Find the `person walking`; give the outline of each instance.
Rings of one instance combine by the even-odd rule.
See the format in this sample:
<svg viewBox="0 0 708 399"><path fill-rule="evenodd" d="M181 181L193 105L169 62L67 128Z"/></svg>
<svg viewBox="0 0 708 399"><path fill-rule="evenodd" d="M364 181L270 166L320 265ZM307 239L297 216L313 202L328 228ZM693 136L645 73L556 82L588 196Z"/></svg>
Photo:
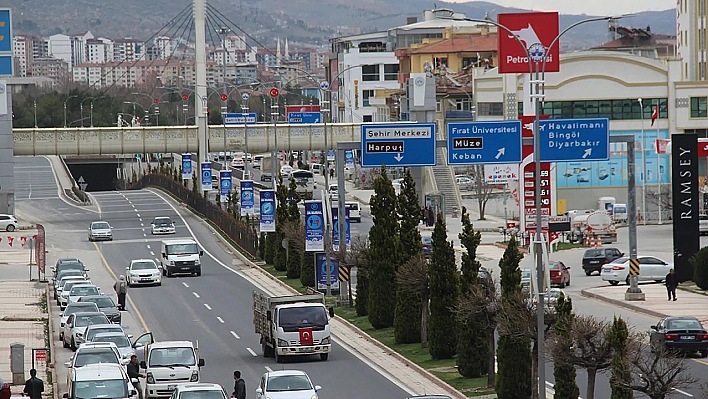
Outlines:
<svg viewBox="0 0 708 399"><path fill-rule="evenodd" d="M26 395L31 399L41 399L44 388L43 381L36 377L37 372L36 369L31 369L30 374L31 378L26 381L24 390L22 396Z"/></svg>
<svg viewBox="0 0 708 399"><path fill-rule="evenodd" d="M671 301L673 296L673 301L677 301L676 295L676 291L678 283L673 267L666 276L665 279L665 283L667 291L668 296L668 300Z"/></svg>
<svg viewBox="0 0 708 399"><path fill-rule="evenodd" d="M118 299L118 306L119 310L124 311L127 309L125 304L127 291L127 284L125 280L125 275L119 275L119 281L115 282L113 288L117 295Z"/></svg>
<svg viewBox="0 0 708 399"><path fill-rule="evenodd" d="M139 383L139 378L145 378L145 376L140 373L140 365L139 367L137 356L133 354L130 358L130 363L126 366L128 375L131 380L136 379L137 381L132 383L134 387L138 393L139 399L143 399L143 394L140 382Z"/></svg>
<svg viewBox="0 0 708 399"><path fill-rule="evenodd" d="M246 399L246 392L245 381L241 377L241 372L237 369L234 373L234 379L235 381L234 386L234 390L231 397L237 399Z"/></svg>

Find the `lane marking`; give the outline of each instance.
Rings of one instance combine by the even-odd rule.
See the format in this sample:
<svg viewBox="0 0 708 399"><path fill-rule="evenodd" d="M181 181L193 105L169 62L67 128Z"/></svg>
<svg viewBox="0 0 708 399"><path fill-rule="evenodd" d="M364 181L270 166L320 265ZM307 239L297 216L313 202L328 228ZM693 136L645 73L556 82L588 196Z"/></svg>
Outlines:
<svg viewBox="0 0 708 399"><path fill-rule="evenodd" d="M258 355L250 348L246 348L247 350L252 356L257 357Z"/></svg>
<svg viewBox="0 0 708 399"><path fill-rule="evenodd" d="M693 397L695 396L691 394L677 388L673 388L671 389L679 393L689 397Z"/></svg>
<svg viewBox="0 0 708 399"><path fill-rule="evenodd" d="M143 233L143 236L146 237L147 236L146 233Z"/></svg>
<svg viewBox="0 0 708 399"><path fill-rule="evenodd" d="M139 213L137 213L137 216L139 219L141 217ZM135 211L137 212L137 210Z"/></svg>
<svg viewBox="0 0 708 399"><path fill-rule="evenodd" d="M221 323L223 324L225 323L223 319L222 318L217 316L217 320Z"/></svg>
<svg viewBox="0 0 708 399"><path fill-rule="evenodd" d="M143 219L141 218L138 219L140 220L138 221L143 222Z"/></svg>
<svg viewBox="0 0 708 399"><path fill-rule="evenodd" d="M195 292L193 292L193 294L196 298L200 298L199 294Z"/></svg>
<svg viewBox="0 0 708 399"><path fill-rule="evenodd" d="M212 310L212 309L208 304L204 304L204 307L208 310Z"/></svg>
<svg viewBox="0 0 708 399"><path fill-rule="evenodd" d="M148 243L147 248L150 249L151 249L151 247Z"/></svg>
<svg viewBox="0 0 708 399"><path fill-rule="evenodd" d="M136 209L133 210L137 213L139 211ZM116 213L120 212L121 211L116 211ZM138 216L139 218L139 213Z"/></svg>
<svg viewBox="0 0 708 399"><path fill-rule="evenodd" d="M272 372L273 371L272 368L271 368L268 366L264 366L264 367L268 372Z"/></svg>
<svg viewBox="0 0 708 399"><path fill-rule="evenodd" d="M232 331L230 331L230 333L234 338L239 339L240 339L240 335L239 337L238 334L236 332Z"/></svg>
<svg viewBox="0 0 708 399"><path fill-rule="evenodd" d="M154 256L154 252L152 251L150 251L151 256Z"/></svg>
<svg viewBox="0 0 708 399"><path fill-rule="evenodd" d="M183 287L189 288L189 285L187 283L183 282L181 283L185 286Z"/></svg>
<svg viewBox="0 0 708 399"><path fill-rule="evenodd" d="M141 222L140 225L141 223L141 227L144 227L144 223Z"/></svg>
<svg viewBox="0 0 708 399"><path fill-rule="evenodd" d="M148 332L150 331L142 315L142 314L129 294L127 294L126 297L139 321L145 331ZM115 280L118 280L118 278L111 268L108 262L97 244L98 243L93 242L94 246L100 257L105 267Z"/></svg>

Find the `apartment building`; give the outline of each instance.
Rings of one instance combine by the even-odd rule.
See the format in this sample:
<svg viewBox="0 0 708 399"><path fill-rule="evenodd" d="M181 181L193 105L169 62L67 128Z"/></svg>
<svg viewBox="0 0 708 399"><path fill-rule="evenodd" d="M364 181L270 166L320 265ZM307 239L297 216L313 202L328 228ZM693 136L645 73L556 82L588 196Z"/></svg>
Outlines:
<svg viewBox="0 0 708 399"><path fill-rule="evenodd" d="M58 58L35 58L31 64L31 70L30 72L32 77L44 77L52 79L57 84L63 84L68 82L70 77L69 70L69 65L65 60Z"/></svg>
<svg viewBox="0 0 708 399"><path fill-rule="evenodd" d="M139 40L132 38L123 38L114 40L113 47L113 61L134 61L144 59L145 55L145 43Z"/></svg>

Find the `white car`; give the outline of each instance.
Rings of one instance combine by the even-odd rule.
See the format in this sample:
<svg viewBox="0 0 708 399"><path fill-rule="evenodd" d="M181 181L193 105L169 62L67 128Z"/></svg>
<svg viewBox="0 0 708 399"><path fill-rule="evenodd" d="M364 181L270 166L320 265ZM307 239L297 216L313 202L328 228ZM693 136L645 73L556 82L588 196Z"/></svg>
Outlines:
<svg viewBox="0 0 708 399"><path fill-rule="evenodd" d="M109 363L121 365L128 362L121 362L121 356L115 344L111 343L89 344L81 344L69 361L63 364L68 368L76 368L94 364Z"/></svg>
<svg viewBox="0 0 708 399"><path fill-rule="evenodd" d="M117 348L119 352L122 359L130 359L131 355L135 354L135 349L132 344L129 337L122 332L100 332L94 336L91 342L95 344L102 343L110 343L114 344Z"/></svg>
<svg viewBox="0 0 708 399"><path fill-rule="evenodd" d="M110 324L94 324L87 327L83 336L83 342L86 343L92 342L96 335L103 333L123 333L127 338L132 338L132 335L126 334L122 327L117 324L112 323Z"/></svg>
<svg viewBox="0 0 708 399"><path fill-rule="evenodd" d="M193 399L197 398L204 399L228 399L229 397L223 387L218 384L210 383L189 383L185 384L179 384L174 390L170 399Z"/></svg>
<svg viewBox="0 0 708 399"><path fill-rule="evenodd" d="M130 266L126 267L127 281L127 286L142 285L150 285L154 284L160 287L161 281L162 273L155 262L150 259L140 259L136 260L132 260Z"/></svg>
<svg viewBox="0 0 708 399"><path fill-rule="evenodd" d="M334 183L330 183L328 189L328 193L330 197L331 201L338 201L338 184Z"/></svg>
<svg viewBox="0 0 708 399"><path fill-rule="evenodd" d="M91 284L91 281L87 280L70 280L65 282L61 291L58 297L58 303L61 310L65 309L69 302L69 296L70 292L74 285Z"/></svg>
<svg viewBox="0 0 708 399"><path fill-rule="evenodd" d="M100 288L92 284L88 283L86 284L74 284L68 294L68 304L78 302L79 298L84 296L88 296L101 295Z"/></svg>
<svg viewBox="0 0 708 399"><path fill-rule="evenodd" d="M322 387L313 385L309 377L305 372L296 370L283 370L281 371L272 371L264 374L256 391L256 399L282 398L283 399L318 399L318 392Z"/></svg>
<svg viewBox="0 0 708 399"><path fill-rule="evenodd" d="M100 310L95 303L87 302L76 302L68 305L64 311L60 315L60 327L63 328L66 322L70 315L81 312L100 312ZM63 340L63 332L60 331L59 338Z"/></svg>
<svg viewBox="0 0 708 399"><path fill-rule="evenodd" d="M103 221L97 221L90 224L88 235L88 241L92 242L100 240L104 240L113 241L112 228L107 222Z"/></svg>
<svg viewBox="0 0 708 399"><path fill-rule="evenodd" d="M280 169L280 173L284 179L289 178L294 169L291 166L287 165L283 165Z"/></svg>
<svg viewBox="0 0 708 399"><path fill-rule="evenodd" d="M350 221L352 222L356 222L361 223L361 204L357 201L346 201L345 206L349 208L349 213Z"/></svg>
<svg viewBox="0 0 708 399"><path fill-rule="evenodd" d="M671 269L674 267L673 263L666 262L656 257L650 256L638 256L640 267L639 281L649 281L662 282ZM601 272L601 277L603 281L607 281L612 285L617 285L621 282L625 282L629 285L629 257L620 257L608 264L603 265Z"/></svg>
<svg viewBox="0 0 708 399"><path fill-rule="evenodd" d="M6 214L0 214L0 229L8 232L12 232L18 229L19 227L18 221L14 215Z"/></svg>
<svg viewBox="0 0 708 399"><path fill-rule="evenodd" d="M61 304L61 296L64 290L69 282L75 283L80 282L87 283L91 283L86 277L82 275L76 276L68 276L62 277L57 286L56 293L57 291L56 298L56 302L59 307ZM71 286L70 284L68 290Z"/></svg>
<svg viewBox="0 0 708 399"><path fill-rule="evenodd" d="M151 235L162 234L175 234L176 232L175 223L168 217L155 217L151 223Z"/></svg>
<svg viewBox="0 0 708 399"><path fill-rule="evenodd" d="M245 164L245 163L244 159L240 158L238 159L233 159L231 162L231 168L244 168Z"/></svg>
<svg viewBox="0 0 708 399"><path fill-rule="evenodd" d="M67 393L62 396L66 399L99 398L125 399L137 397L138 393L134 388L124 366L112 364L95 364L78 368L72 368L68 375Z"/></svg>
<svg viewBox="0 0 708 399"><path fill-rule="evenodd" d="M83 341L83 338L86 330L89 325L100 324L111 324L106 315L100 312L78 312L69 316L63 328L63 347L68 348L72 348L72 350L76 350Z"/></svg>

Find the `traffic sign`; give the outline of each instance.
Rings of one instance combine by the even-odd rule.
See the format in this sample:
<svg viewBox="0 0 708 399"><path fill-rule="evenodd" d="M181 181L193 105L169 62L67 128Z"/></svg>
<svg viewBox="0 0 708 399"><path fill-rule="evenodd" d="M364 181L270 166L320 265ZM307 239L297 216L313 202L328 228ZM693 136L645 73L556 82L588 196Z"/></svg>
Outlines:
<svg viewBox="0 0 708 399"><path fill-rule="evenodd" d="M186 101L190 98L189 97L187 94L184 94L182 97L183 100Z"/></svg>
<svg viewBox="0 0 708 399"><path fill-rule="evenodd" d="M154 98L153 101L156 105L157 104L159 103L159 98Z"/></svg>
<svg viewBox="0 0 708 399"><path fill-rule="evenodd" d="M436 136L435 123L392 123L388 124L361 124L361 167L379 167L383 164L395 167L436 166Z"/></svg>
<svg viewBox="0 0 708 399"><path fill-rule="evenodd" d="M227 101L228 99L228 95L226 94L222 94L221 96L221 100L223 101Z"/></svg>
<svg viewBox="0 0 708 399"><path fill-rule="evenodd" d="M247 93L244 93L241 95L242 99L242 100L247 101L250 97L251 96Z"/></svg>
<svg viewBox="0 0 708 399"><path fill-rule="evenodd" d="M0 11L0 52L4 53L8 53L12 56L13 48L12 23L11 8L2 8Z"/></svg>
<svg viewBox="0 0 708 399"><path fill-rule="evenodd" d="M289 112L288 115L288 123L297 124L305 124L320 123L322 119L320 112Z"/></svg>
<svg viewBox="0 0 708 399"><path fill-rule="evenodd" d="M520 163L522 159L522 127L520 121L509 120L508 121L470 122L447 123L448 165L455 165Z"/></svg>
<svg viewBox="0 0 708 399"><path fill-rule="evenodd" d="M248 113L244 119L244 113L224 113L223 116L224 119L223 124L226 125L233 125L254 124L257 122L257 113Z"/></svg>
<svg viewBox="0 0 708 399"><path fill-rule="evenodd" d="M271 88L270 91L270 96L273 97L278 97L279 93L279 90L276 88Z"/></svg>
<svg viewBox="0 0 708 399"><path fill-rule="evenodd" d="M540 141L540 159L544 162L566 162L589 161L609 160L609 139L610 135L609 128L609 120L605 118L587 118L583 119L552 119L539 121Z"/></svg>
<svg viewBox="0 0 708 399"><path fill-rule="evenodd" d="M330 86L328 82L327 81L324 81L320 82L320 89L323 90L328 90Z"/></svg>

